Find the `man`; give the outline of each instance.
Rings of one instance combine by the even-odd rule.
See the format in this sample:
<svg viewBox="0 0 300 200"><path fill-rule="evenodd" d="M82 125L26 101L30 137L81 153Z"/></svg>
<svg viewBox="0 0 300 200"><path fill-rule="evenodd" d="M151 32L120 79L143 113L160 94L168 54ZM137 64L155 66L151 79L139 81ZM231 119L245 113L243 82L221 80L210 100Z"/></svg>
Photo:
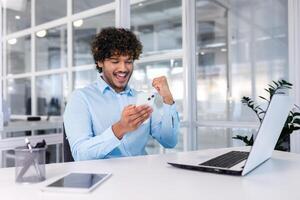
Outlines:
<svg viewBox="0 0 300 200"><path fill-rule="evenodd" d="M133 33L126 29L109 27L104 29L97 35L92 44L92 51L97 70L101 73L96 82L82 89L77 90L72 93L65 110L64 117L64 123L66 132L74 159L79 160L99 159L125 156L146 155L145 147L150 136L154 138L162 145L167 148L173 148L177 143L177 132L179 124L179 120L172 95L169 89L167 81L165 77L159 77L154 79L152 84L164 101L162 113L146 105L135 106L137 92L128 85L128 83L133 72L133 64L134 60L138 59L142 51L142 46L140 42Z"/></svg>

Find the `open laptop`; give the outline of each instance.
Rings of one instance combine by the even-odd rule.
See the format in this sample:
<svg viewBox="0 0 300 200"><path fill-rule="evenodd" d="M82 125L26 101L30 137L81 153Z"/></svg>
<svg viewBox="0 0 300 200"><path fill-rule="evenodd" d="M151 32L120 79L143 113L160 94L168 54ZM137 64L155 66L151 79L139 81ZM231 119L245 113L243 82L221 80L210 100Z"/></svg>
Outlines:
<svg viewBox="0 0 300 200"><path fill-rule="evenodd" d="M217 156L208 158L204 160L195 159L189 160L190 159L178 160L167 163L171 165L180 168L189 169L209 172L243 176L251 171L270 158L285 123L290 110L292 106L292 101L290 97L285 95L275 94L272 98L258 131L255 141L252 148L251 148L250 152L242 151L226 151L226 150Z"/></svg>

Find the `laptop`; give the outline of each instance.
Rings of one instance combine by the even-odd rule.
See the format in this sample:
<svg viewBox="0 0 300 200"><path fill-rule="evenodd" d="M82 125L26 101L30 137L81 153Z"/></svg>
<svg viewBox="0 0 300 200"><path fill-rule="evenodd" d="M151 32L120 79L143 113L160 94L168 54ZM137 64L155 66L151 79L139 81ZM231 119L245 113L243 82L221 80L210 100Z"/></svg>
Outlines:
<svg viewBox="0 0 300 200"><path fill-rule="evenodd" d="M269 159L272 155L275 146L288 116L289 112L292 107L292 101L290 97L285 95L279 94L275 94L272 98L258 131L255 141L252 148L251 148L250 152L244 151L234 151L224 150L224 152L221 152L213 157L206 157L204 160L198 157L199 158L178 159L174 161L167 163L175 167L186 169L196 170L208 172L225 174L243 176L247 174L254 169Z"/></svg>

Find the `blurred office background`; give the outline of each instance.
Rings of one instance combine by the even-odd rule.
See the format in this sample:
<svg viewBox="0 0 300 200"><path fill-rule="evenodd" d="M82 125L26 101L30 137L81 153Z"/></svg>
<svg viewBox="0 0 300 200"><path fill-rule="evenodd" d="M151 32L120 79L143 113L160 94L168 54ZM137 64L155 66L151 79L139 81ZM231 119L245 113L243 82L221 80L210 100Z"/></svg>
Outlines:
<svg viewBox="0 0 300 200"><path fill-rule="evenodd" d="M289 0L132 0L2 0L2 32L1 77L3 98L7 103L9 109L11 121L22 120L31 115L42 116L43 120L50 116L49 123L55 120L55 125L37 130L10 129L2 133L1 141L7 141L1 151L1 167L13 166L12 149L23 142L24 136L46 138L49 144L49 162L62 162L61 118L68 97L73 90L84 86L94 81L98 75L95 69L90 50L91 39L105 26L120 26L129 27L142 41L144 48L143 55L135 64L135 70L130 84L138 90L147 90L151 88L151 80L155 77L163 75L167 76L180 115L181 125L178 144L175 149L163 149L154 141L150 141L146 150L151 154L199 149L241 146L242 142L231 139L236 135L250 135L257 130L259 123L254 113L241 103L241 97L250 96L259 103L264 103L257 97L267 95L264 88L274 80L284 79L289 80L294 66L290 66L289 43Z"/></svg>

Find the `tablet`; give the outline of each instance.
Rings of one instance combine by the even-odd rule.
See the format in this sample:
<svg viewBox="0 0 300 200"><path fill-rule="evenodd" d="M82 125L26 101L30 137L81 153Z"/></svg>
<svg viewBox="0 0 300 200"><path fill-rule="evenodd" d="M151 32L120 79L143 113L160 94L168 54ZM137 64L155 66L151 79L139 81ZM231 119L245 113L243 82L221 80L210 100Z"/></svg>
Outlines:
<svg viewBox="0 0 300 200"><path fill-rule="evenodd" d="M110 177L111 174L107 173L100 174L92 173L69 173L49 184L42 188L42 191L64 192L77 192L86 193L91 191L101 183L105 181L106 179Z"/></svg>

